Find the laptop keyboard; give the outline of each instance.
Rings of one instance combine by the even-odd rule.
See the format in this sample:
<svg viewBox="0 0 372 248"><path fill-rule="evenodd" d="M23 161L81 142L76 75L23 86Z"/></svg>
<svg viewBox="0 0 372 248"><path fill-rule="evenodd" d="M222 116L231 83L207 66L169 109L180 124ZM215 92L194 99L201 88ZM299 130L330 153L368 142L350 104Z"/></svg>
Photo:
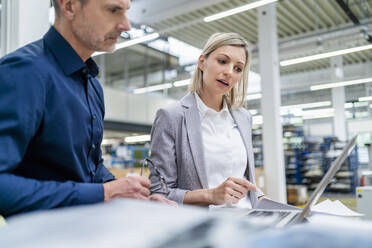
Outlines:
<svg viewBox="0 0 372 248"><path fill-rule="evenodd" d="M279 223L279 222L290 214L290 212L280 211L253 211L248 214L247 215L247 216L252 217L269 218L267 217L275 218L275 223Z"/></svg>

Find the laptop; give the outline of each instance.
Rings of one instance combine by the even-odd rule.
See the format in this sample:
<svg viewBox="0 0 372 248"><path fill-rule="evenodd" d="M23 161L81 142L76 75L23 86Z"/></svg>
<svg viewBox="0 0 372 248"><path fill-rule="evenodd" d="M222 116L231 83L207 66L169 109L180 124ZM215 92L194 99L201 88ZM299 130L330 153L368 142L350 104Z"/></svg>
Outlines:
<svg viewBox="0 0 372 248"><path fill-rule="evenodd" d="M349 141L345 147L342 152L333 163L318 185L315 190L312 194L304 208L302 209L296 207L278 203L276 204L286 206L294 209L260 209L260 202L257 207L250 210L244 214L249 217L260 221L271 220L267 222L276 227L282 227L293 224L304 222L306 221L306 217L309 216L311 209L319 199L326 187L339 169L349 154L352 150L355 144L357 136L355 136ZM258 202L264 201L264 199ZM274 204L276 202L272 201Z"/></svg>

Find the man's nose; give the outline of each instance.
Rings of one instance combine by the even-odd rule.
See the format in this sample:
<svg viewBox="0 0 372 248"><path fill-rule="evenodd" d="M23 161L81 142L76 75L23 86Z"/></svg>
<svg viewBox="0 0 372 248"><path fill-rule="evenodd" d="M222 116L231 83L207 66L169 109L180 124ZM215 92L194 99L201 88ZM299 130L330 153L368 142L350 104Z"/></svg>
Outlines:
<svg viewBox="0 0 372 248"><path fill-rule="evenodd" d="M129 31L131 29L131 25L129 19L125 16L124 16L121 22L118 24L117 29L122 32Z"/></svg>

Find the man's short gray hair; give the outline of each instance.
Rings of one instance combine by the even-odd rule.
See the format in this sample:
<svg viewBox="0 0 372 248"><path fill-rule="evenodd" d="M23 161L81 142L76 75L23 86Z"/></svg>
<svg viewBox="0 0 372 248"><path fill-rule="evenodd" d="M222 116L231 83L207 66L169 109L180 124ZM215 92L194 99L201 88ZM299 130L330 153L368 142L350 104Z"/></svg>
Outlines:
<svg viewBox="0 0 372 248"><path fill-rule="evenodd" d="M53 7L54 5L55 12L58 16L59 15L61 11L60 9L59 2L58 0L51 0L52 2ZM80 1L82 5L87 4L85 3L89 0L78 0Z"/></svg>
<svg viewBox="0 0 372 248"><path fill-rule="evenodd" d="M58 0L52 0L52 4L55 10L55 12L58 16L60 12L60 8L59 5Z"/></svg>

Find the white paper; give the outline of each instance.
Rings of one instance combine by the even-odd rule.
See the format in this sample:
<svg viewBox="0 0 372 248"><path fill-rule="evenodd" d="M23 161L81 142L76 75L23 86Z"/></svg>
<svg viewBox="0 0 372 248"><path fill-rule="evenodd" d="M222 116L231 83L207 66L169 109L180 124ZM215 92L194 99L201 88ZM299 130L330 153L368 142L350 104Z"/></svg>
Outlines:
<svg viewBox="0 0 372 248"><path fill-rule="evenodd" d="M332 215L352 217L357 217L362 216L364 215L351 210L348 208L338 200L332 201L328 199L324 201L323 201L312 207L311 212L314 213L319 213Z"/></svg>

